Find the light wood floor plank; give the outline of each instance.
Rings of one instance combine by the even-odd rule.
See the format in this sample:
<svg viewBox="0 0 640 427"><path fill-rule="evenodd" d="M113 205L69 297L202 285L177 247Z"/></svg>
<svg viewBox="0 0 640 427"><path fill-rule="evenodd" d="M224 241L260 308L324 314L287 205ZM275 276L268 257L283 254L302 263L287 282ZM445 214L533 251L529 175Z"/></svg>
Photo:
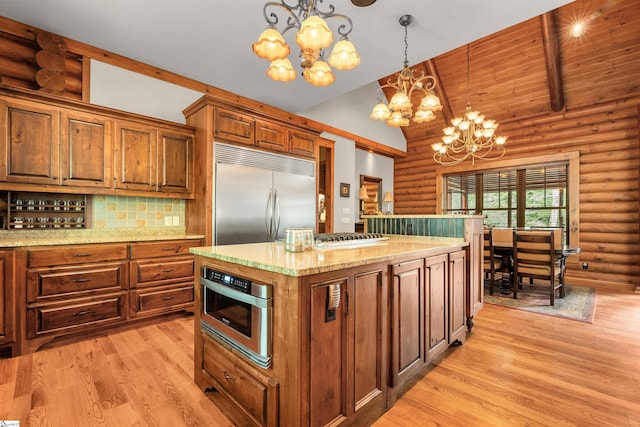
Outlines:
<svg viewBox="0 0 640 427"><path fill-rule="evenodd" d="M476 325L464 345L449 350L448 357L435 366L376 423L375 427L458 426L640 426L640 295L599 292L593 324L489 305L475 319ZM19 419L23 426L124 426L141 427L170 425L174 427L191 426L228 427L232 425L193 382L193 317L177 316L133 329L118 331L11 359L0 359L0 419Z"/></svg>

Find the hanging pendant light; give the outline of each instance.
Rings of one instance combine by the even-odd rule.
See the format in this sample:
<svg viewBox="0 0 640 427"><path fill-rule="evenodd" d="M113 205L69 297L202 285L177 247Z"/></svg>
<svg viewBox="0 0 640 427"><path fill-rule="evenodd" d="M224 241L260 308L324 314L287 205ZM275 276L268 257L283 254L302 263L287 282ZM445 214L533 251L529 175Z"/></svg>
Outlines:
<svg viewBox="0 0 640 427"><path fill-rule="evenodd" d="M425 74L422 69L419 75L413 70L409 68L407 52L408 51L407 28L413 20L412 15L403 15L399 20L400 25L404 27L404 39L405 45L403 69L396 75L395 80L391 77L386 84L380 87L379 92L381 100L374 107L369 117L373 120L384 121L389 127L409 126L412 116L415 123L425 123L435 119L435 112L441 110L442 106L438 97L433 92L437 84L435 78ZM414 91L421 91L424 95L414 115L411 98ZM383 88L395 89L395 93L387 105L385 102Z"/></svg>
<svg viewBox="0 0 640 427"><path fill-rule="evenodd" d="M433 157L436 162L443 165L455 165L470 157L473 165L475 159L490 160L495 160L504 156L505 152L504 146L507 136L496 136L495 132L498 126L495 120L485 119L485 116L476 111L471 111L470 100L470 48L467 44L467 103L465 115L451 120L452 126L443 129L442 141L432 144L432 148L435 152Z"/></svg>
<svg viewBox="0 0 640 427"><path fill-rule="evenodd" d="M355 68L360 62L360 57L353 44L347 39L353 27L351 19L345 15L335 13L333 5L329 5L327 11L319 10L317 4L323 1L299 0L293 5L287 4L284 0L279 3L272 1L265 3L263 10L264 17L269 26L252 46L254 52L258 57L273 61L267 71L267 75L274 80L286 82L295 79L296 74L288 58L291 50L282 36L290 29L297 29L296 42L300 48L299 63L303 70L302 75L306 81L316 86L327 86L334 82L335 76L331 70L330 66L338 70L349 70ZM326 63L323 58L324 50L330 47L334 40L334 35L328 25L326 20L331 18L342 19L347 24L341 24L336 31L341 38L335 45ZM276 11L283 11L286 16L283 20L286 24L281 33L276 28L280 19Z"/></svg>

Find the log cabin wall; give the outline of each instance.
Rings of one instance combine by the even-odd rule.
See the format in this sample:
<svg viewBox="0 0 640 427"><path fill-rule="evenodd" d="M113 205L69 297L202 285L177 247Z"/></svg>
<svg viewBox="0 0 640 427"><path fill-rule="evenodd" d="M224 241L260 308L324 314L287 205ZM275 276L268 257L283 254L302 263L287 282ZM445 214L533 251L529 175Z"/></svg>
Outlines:
<svg viewBox="0 0 640 427"><path fill-rule="evenodd" d="M34 90L38 90L78 100L83 100L83 88L87 85L83 84L83 59L81 55L67 51L64 39L50 33L10 21L5 19L0 30L0 71L2 84Z"/></svg>
<svg viewBox="0 0 640 427"><path fill-rule="evenodd" d="M579 0L548 14L557 41L560 69L559 88L563 103L558 113L552 110L552 78L547 75L543 37L544 25L541 18L535 18L470 44L470 105L500 124L498 135L508 135L506 160L514 164L526 164L527 157L579 151L579 226L571 232L578 233L582 253L568 264L568 282L629 290L639 286L640 266L639 146L640 60L640 1L608 2ZM434 122L411 126L403 130L407 139L408 157L395 159L394 209L396 214L420 214L437 213L436 172L446 173L447 167L434 163L431 145L441 138L448 106L455 116L463 115L466 104L466 47L462 47L431 60L440 78L440 96L448 103ZM567 36L569 24L577 17L588 17L587 32L583 38L574 39ZM479 161L473 166L491 168L491 162ZM583 261L589 264L588 270L582 270Z"/></svg>

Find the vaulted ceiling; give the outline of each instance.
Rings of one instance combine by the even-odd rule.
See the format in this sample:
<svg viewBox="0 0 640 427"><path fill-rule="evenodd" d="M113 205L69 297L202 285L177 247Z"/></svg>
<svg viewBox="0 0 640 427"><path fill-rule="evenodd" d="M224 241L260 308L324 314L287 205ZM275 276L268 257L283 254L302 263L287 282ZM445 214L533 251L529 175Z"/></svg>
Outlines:
<svg viewBox="0 0 640 427"><path fill-rule="evenodd" d="M602 102L624 98L640 91L640 0L623 1L579 0L539 17L532 18L517 25L470 43L469 86L467 90L467 47L461 46L427 61L416 64L415 68L438 74L438 93L445 106L434 121L426 124L413 124L403 129L408 145L412 141L429 140L434 143L442 134L442 128L447 126L450 119L464 114L467 101L467 91L472 108L501 123L506 123L553 113L572 111L593 103L594 97ZM587 23L585 36L573 39L568 32L577 19ZM419 101L419 95L414 98L414 105ZM382 84L391 75L380 80Z"/></svg>
<svg viewBox="0 0 640 427"><path fill-rule="evenodd" d="M168 0L51 0L35 3L22 0L2 0L2 13L5 17L139 61L292 112L300 112L395 72L402 67L404 45L403 41L404 31L397 21L402 14L412 14L415 18L409 29L409 64L416 64L570 2L566 0L506 1L502 0L446 1L422 0L380 0L367 7L357 7L348 1L318 1L318 7L325 11L333 4L337 13L344 13L353 19L354 27L350 37L362 56L362 65L351 71L336 72L336 81L331 87L317 88L311 86L298 77L295 82L285 83L270 81L264 74L269 62L256 58L250 46L267 26L263 14L263 2L208 0L189 0L181 2ZM294 53L293 30L284 34ZM337 20L327 20L335 31ZM293 0L286 0L286 4L295 4Z"/></svg>

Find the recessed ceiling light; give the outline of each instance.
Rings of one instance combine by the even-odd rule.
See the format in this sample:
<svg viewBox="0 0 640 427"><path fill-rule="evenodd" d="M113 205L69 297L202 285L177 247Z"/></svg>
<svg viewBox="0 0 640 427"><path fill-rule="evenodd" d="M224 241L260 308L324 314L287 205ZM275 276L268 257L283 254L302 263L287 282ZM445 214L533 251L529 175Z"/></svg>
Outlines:
<svg viewBox="0 0 640 427"><path fill-rule="evenodd" d="M584 35L585 31L585 26L581 23L577 23L572 26L571 31L571 36L575 38L578 38Z"/></svg>

